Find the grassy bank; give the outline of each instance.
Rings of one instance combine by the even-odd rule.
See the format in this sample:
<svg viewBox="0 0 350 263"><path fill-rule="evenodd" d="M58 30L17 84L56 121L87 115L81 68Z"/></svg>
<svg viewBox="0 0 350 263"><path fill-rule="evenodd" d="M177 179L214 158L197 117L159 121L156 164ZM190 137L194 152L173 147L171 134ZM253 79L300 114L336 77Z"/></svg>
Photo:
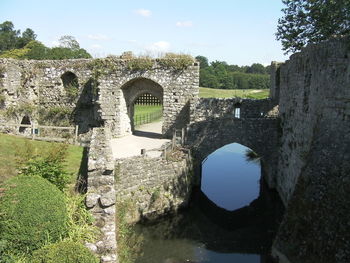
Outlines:
<svg viewBox="0 0 350 263"><path fill-rule="evenodd" d="M241 90L229 90L221 89L203 88L201 87L199 91L199 97L204 98L225 98L238 97L256 99L264 99L268 97L269 95L269 91L268 89L258 90L251 90L249 89L245 90L239 89Z"/></svg>
<svg viewBox="0 0 350 263"><path fill-rule="evenodd" d="M0 134L0 182L3 182L5 179L15 175L17 173L16 168L16 157L19 152L23 152L27 148L25 144L30 144L38 155L46 153L50 149L50 145L56 144L52 142L34 141L21 137L12 135ZM72 182L76 179L76 175L78 174L82 158L83 148L79 146L69 145L65 163L67 172L72 173Z"/></svg>

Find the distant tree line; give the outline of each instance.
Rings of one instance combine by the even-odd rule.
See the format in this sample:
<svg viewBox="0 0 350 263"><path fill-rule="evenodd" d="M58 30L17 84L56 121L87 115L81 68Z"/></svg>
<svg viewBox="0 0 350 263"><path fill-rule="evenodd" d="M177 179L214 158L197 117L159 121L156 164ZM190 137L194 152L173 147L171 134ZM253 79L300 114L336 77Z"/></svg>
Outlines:
<svg viewBox="0 0 350 263"><path fill-rule="evenodd" d="M221 89L268 89L270 85L270 75L269 77L270 66L266 66L266 67L259 63L255 63L250 66L246 66L230 65L223 61L214 61L209 63L207 58L203 56L197 56L196 60L200 62L200 86L205 87Z"/></svg>
<svg viewBox="0 0 350 263"><path fill-rule="evenodd" d="M91 55L84 49L80 48L79 44L73 36L62 36L59 40L59 46L50 48L35 39L37 36L32 29L28 28L21 33L21 31L15 29L13 23L9 21L4 21L0 26L0 58L30 59L40 60L47 59L57 60L62 59L91 58Z"/></svg>

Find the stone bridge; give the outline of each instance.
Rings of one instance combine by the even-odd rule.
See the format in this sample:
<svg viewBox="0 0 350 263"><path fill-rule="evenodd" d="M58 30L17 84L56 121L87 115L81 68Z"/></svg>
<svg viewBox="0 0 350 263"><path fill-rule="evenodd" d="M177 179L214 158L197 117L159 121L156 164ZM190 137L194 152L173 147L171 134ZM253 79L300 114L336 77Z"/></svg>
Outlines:
<svg viewBox="0 0 350 263"><path fill-rule="evenodd" d="M191 117L191 122L188 126L187 134L187 143L191 149L195 162L194 168L196 173L197 179L200 179L202 161L213 152L225 145L232 143L239 143L251 149L259 155L261 159L264 177L270 187L274 187L278 154L277 150L278 146L278 119L277 121L278 107L273 99L258 100L244 99L235 98L237 99L200 99L193 105Z"/></svg>

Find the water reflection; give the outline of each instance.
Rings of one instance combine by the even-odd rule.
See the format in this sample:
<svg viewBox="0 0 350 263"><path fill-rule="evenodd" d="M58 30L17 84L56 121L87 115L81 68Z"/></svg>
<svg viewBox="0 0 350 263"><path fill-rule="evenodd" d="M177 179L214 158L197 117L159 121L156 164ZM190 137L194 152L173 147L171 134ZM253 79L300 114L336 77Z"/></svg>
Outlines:
<svg viewBox="0 0 350 263"><path fill-rule="evenodd" d="M134 234L143 238L144 242L135 263L183 263L187 262L200 263L273 263L269 255L273 238L274 238L283 210L283 206L275 192L271 192L260 178L260 166L253 162L247 162L245 154L247 148L238 144L230 144L211 154L203 166L202 185L201 189L194 189L189 208L177 214L152 223L139 224L134 227ZM205 191L205 195L201 190Z"/></svg>
<svg viewBox="0 0 350 263"><path fill-rule="evenodd" d="M202 172L201 189L207 196L211 200L216 204L221 207L231 211L245 206L258 197L259 193L260 166L258 162L251 162L247 161L246 152L250 149L240 144L234 143L225 146L217 150L208 156L208 158L202 163Z"/></svg>

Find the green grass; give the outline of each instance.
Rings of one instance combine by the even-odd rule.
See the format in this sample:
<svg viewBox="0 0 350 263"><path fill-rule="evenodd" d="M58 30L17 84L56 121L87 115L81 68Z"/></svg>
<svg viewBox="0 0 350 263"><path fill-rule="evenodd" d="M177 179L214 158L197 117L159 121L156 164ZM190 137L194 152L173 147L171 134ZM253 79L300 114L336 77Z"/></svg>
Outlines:
<svg viewBox="0 0 350 263"><path fill-rule="evenodd" d="M16 153L25 148L25 142L32 144L35 149L37 153L43 153L47 152L51 145L56 143L52 142L32 141L28 139L12 135L0 134L0 182L2 182L8 178L17 174L16 167ZM73 145L69 145L68 149L68 153L66 159L66 168L67 172L72 173L72 183L75 179L79 171L80 165L82 159L83 147Z"/></svg>
<svg viewBox="0 0 350 263"><path fill-rule="evenodd" d="M199 91L199 97L204 98L227 98L238 97L254 99L263 99L268 98L269 94L269 89L257 90L249 90L251 89L244 90L240 89L234 90L216 89L208 88L203 88L201 87Z"/></svg>
<svg viewBox="0 0 350 263"><path fill-rule="evenodd" d="M162 110L162 105L135 105L134 108L134 116L139 115L149 114L158 112Z"/></svg>
<svg viewBox="0 0 350 263"><path fill-rule="evenodd" d="M162 113L162 105L135 105L134 108L134 125L136 126L147 123L159 121L161 119Z"/></svg>

